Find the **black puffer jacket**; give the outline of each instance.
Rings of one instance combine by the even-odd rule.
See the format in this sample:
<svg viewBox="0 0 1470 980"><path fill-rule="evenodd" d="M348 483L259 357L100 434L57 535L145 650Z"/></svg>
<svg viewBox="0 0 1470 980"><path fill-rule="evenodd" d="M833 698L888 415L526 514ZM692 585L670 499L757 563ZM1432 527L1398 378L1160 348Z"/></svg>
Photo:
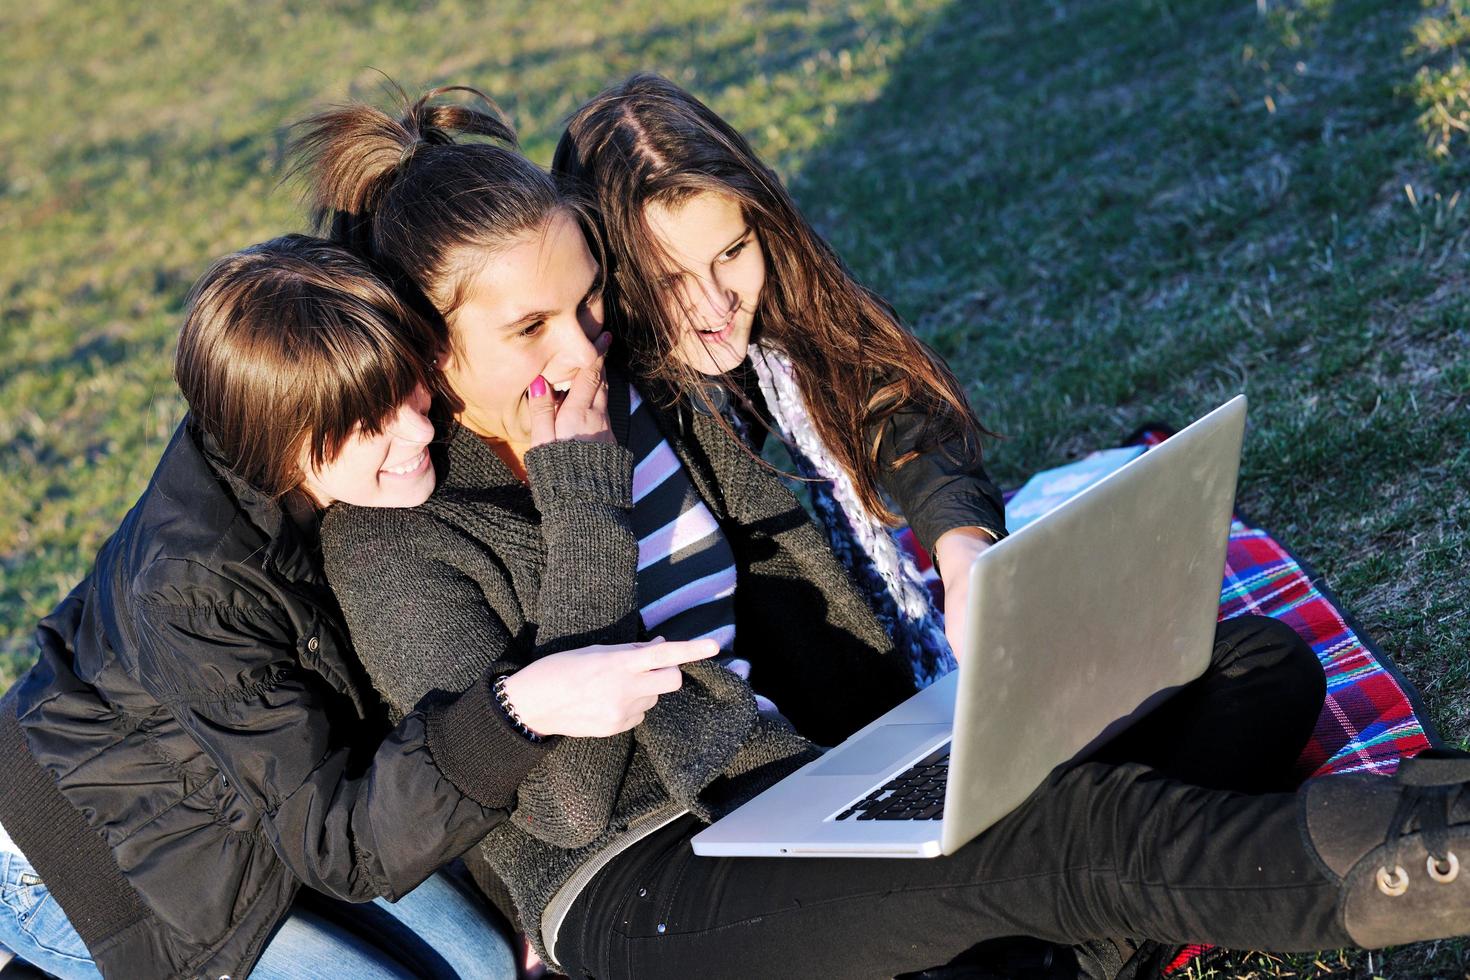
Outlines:
<svg viewBox="0 0 1470 980"><path fill-rule="evenodd" d="M176 432L147 490L100 553L92 572L40 626L38 661L0 703L0 822L37 869L108 977L245 976L301 883L349 900L401 896L503 821L518 783L547 750L511 731L490 695L496 668L462 694L432 697L390 729L348 643L336 604L322 577L311 519L300 523L214 460L188 421Z"/></svg>

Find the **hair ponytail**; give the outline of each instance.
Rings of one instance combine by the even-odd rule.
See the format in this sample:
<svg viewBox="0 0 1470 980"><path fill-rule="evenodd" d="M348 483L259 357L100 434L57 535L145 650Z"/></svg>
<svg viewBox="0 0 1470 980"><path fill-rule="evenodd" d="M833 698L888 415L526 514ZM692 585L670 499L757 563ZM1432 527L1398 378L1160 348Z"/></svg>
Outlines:
<svg viewBox="0 0 1470 980"><path fill-rule="evenodd" d="M392 279L421 293L442 317L450 317L462 302L466 271L475 264L460 261L464 249L495 251L512 239L542 226L557 209L581 210L560 193L551 177L519 153L516 134L492 99L472 87L446 86L432 89L413 102L395 85L401 109L397 118L376 107L360 103L332 107L299 123L290 151L296 162L291 173L304 178L306 199L316 229L371 259ZM443 98L461 92L484 104L488 111ZM445 328L440 345L447 350L451 337Z"/></svg>
<svg viewBox="0 0 1470 980"><path fill-rule="evenodd" d="M306 196L313 222L321 231L338 219L349 232L370 227L370 223L360 221L361 216L373 214L387 192L405 157L416 145L419 137L399 120L367 105L346 105L327 110L301 124L301 132L293 142L290 151L304 161L295 172L305 172L307 181ZM368 243L348 241L349 235L332 235L350 246Z"/></svg>

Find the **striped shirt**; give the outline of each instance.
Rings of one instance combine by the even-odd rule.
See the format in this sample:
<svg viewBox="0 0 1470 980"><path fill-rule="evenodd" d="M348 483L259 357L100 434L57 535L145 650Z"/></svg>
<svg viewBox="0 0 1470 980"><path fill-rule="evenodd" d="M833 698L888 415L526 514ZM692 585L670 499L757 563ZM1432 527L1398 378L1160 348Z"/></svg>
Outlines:
<svg viewBox="0 0 1470 980"><path fill-rule="evenodd" d="M649 632L673 640L716 638L725 657L733 652L735 633L734 592L737 579L733 553L712 512L705 506L672 448L663 437L636 389L631 389L628 447L634 459L632 525L638 540L637 595L643 622ZM748 665L742 670L726 661L738 673L748 677Z"/></svg>

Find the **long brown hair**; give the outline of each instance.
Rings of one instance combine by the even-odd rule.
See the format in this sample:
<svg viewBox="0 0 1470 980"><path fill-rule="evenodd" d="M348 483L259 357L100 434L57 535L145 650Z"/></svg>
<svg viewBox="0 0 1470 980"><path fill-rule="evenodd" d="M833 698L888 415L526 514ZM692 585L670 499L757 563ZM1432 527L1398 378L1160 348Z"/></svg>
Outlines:
<svg viewBox="0 0 1470 980"><path fill-rule="evenodd" d="M704 391L699 373L672 354L684 326L659 294L664 250L646 221L650 203L673 208L704 191L734 198L759 237L767 262L767 278L756 311L760 340L790 357L814 427L837 462L850 474L865 508L880 519L894 520L879 491L879 435L886 420L901 408L918 406L926 414L917 448L894 461L899 466L942 444L978 458L982 429L969 407L959 382L940 358L902 326L892 306L856 281L835 252L802 216L775 173L761 162L744 138L697 98L660 76L641 73L595 97L572 117L554 155L553 172L580 185L597 203L611 268L605 295L636 370L687 394Z"/></svg>
<svg viewBox="0 0 1470 980"><path fill-rule="evenodd" d="M290 152L297 159L293 172L305 177L307 199L318 229L368 256L389 273L404 292L426 298L442 318L435 356L453 349L453 333L446 325L463 301L466 285L484 258L546 223L558 211L569 212L590 232L591 220L586 206L562 192L550 175L519 153L516 135L492 99L477 90L460 86L435 87L411 103L402 89L393 87L402 107L397 119L377 107L359 103L333 107L301 122ZM442 100L455 92L482 102L484 109ZM457 400L440 379L435 391L458 410Z"/></svg>
<svg viewBox="0 0 1470 980"><path fill-rule="evenodd" d="M432 370L423 353L432 329L362 259L337 244L303 235L287 235L245 249L217 260L190 291L173 371L196 425L212 438L230 469L265 493L279 497L299 487L305 476L300 465L303 446L313 467L331 461L357 428L376 435Z"/></svg>

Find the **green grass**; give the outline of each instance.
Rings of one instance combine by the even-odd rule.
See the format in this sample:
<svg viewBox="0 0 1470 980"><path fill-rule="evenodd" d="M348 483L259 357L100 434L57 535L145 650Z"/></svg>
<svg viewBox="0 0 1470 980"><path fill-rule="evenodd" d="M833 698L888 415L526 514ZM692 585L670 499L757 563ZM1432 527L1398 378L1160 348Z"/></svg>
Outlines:
<svg viewBox="0 0 1470 980"><path fill-rule="evenodd" d="M503 100L534 158L546 161L564 115L607 82L650 66L695 89L757 142L850 263L952 361L988 425L1006 436L991 449L994 474L1006 483L1117 439L1143 420L1188 421L1239 389L1252 397L1240 504L1320 571L1370 633L1424 692L1436 724L1452 743L1470 738L1470 607L1463 582L1470 534L1470 265L1470 66L1470 4L1329 0L1034 0L822 0L720 5L707 0L555 5L430 3L125 3L106 11L41 0L0 8L7 53L0 81L0 509L0 681L24 667L32 624L86 571L92 554L141 489L181 409L167 370L183 294L213 256L303 224L291 189L278 187L285 123L328 101L380 95L379 68L406 85L473 83ZM1198 976L1460 976L1470 958L1460 943L1375 953L1275 959L1245 954Z"/></svg>

